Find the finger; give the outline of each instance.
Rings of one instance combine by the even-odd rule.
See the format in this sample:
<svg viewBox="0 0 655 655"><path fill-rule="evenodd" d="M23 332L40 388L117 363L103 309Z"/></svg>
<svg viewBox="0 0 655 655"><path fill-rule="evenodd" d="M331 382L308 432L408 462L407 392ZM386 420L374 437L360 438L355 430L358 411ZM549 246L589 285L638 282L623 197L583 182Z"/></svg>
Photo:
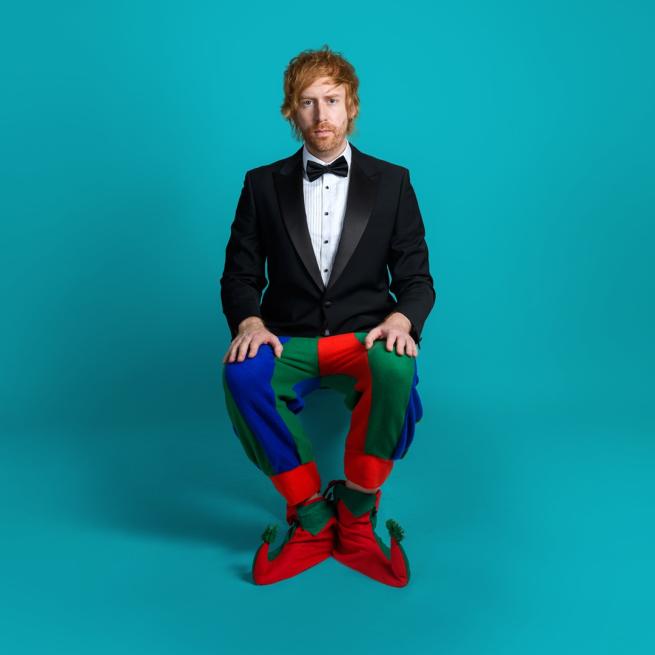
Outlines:
<svg viewBox="0 0 655 655"><path fill-rule="evenodd" d="M244 337L239 346L238 351L237 361L241 362L244 360L250 343L251 337Z"/></svg>
<svg viewBox="0 0 655 655"><path fill-rule="evenodd" d="M396 341L396 337L395 333L391 332L390 332L388 336L387 335L386 346L387 350L389 351L393 350L393 346L395 339Z"/></svg>
<svg viewBox="0 0 655 655"><path fill-rule="evenodd" d="M254 338L253 338L250 343L248 350L248 355L249 357L253 357L257 354L260 344L260 342Z"/></svg>
<svg viewBox="0 0 655 655"><path fill-rule="evenodd" d="M277 357L281 357L283 349L283 347L279 339L280 338L275 337L273 344L274 344L274 352L276 356Z"/></svg>
<svg viewBox="0 0 655 655"><path fill-rule="evenodd" d="M237 354L238 345L240 342L240 340L235 340L232 344L230 348L228 359L230 363L234 362Z"/></svg>
<svg viewBox="0 0 655 655"><path fill-rule="evenodd" d="M396 351L398 355L404 355L406 347L408 346L404 337L403 338L402 336L397 338L396 343Z"/></svg>
<svg viewBox="0 0 655 655"><path fill-rule="evenodd" d="M380 333L380 329L378 327L374 327L368 334L365 339L365 347L370 348L374 342L378 337Z"/></svg>
<svg viewBox="0 0 655 655"><path fill-rule="evenodd" d="M281 355L281 343L275 334L269 333L262 337L260 345L269 344L276 357L278 356L278 350Z"/></svg>

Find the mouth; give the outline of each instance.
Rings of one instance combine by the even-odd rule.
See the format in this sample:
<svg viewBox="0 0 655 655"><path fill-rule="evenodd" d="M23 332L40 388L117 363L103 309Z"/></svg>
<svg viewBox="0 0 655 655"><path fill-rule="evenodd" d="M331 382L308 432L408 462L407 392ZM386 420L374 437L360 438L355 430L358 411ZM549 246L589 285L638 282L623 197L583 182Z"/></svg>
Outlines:
<svg viewBox="0 0 655 655"><path fill-rule="evenodd" d="M327 135L331 133L331 130L315 130L315 134L319 136L323 136Z"/></svg>

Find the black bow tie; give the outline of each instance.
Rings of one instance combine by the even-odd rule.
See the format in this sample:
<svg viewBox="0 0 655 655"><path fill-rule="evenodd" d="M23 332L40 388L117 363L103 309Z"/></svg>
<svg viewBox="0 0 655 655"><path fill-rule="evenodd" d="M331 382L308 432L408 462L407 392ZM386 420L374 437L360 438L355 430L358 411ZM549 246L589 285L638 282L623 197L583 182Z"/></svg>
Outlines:
<svg viewBox="0 0 655 655"><path fill-rule="evenodd" d="M348 163L344 155L342 155L334 161L326 165L322 165L313 160L307 160L306 170L309 180L313 181L321 176L325 173L333 173L333 174L345 177L348 175Z"/></svg>

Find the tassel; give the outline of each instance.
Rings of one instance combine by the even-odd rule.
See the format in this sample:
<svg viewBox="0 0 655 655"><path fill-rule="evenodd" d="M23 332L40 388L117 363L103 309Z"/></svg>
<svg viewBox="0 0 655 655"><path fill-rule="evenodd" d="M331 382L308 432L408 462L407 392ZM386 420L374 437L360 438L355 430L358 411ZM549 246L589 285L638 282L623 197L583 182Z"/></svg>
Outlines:
<svg viewBox="0 0 655 655"><path fill-rule="evenodd" d="M277 533L278 525L270 525L266 527L266 528L261 537L264 543L271 544L275 540Z"/></svg>
<svg viewBox="0 0 655 655"><path fill-rule="evenodd" d="M396 540L399 544L402 541L405 535L403 528L393 519L388 519L386 522L386 526L389 532L390 536Z"/></svg>

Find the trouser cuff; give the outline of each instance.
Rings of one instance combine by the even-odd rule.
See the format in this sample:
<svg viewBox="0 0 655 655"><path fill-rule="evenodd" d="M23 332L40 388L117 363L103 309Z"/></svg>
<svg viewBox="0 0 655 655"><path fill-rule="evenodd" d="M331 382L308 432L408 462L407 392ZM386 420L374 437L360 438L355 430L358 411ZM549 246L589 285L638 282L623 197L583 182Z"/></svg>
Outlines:
<svg viewBox="0 0 655 655"><path fill-rule="evenodd" d="M382 485L391 472L394 462L386 459L364 453L354 451L346 450L344 462L344 467L346 478L352 482L366 489L376 489Z"/></svg>
<svg viewBox="0 0 655 655"><path fill-rule="evenodd" d="M316 462L311 461L279 474L275 475L270 478L278 491L286 500L289 505L294 505L301 502L316 493L320 493L321 485L320 476L317 467Z"/></svg>

